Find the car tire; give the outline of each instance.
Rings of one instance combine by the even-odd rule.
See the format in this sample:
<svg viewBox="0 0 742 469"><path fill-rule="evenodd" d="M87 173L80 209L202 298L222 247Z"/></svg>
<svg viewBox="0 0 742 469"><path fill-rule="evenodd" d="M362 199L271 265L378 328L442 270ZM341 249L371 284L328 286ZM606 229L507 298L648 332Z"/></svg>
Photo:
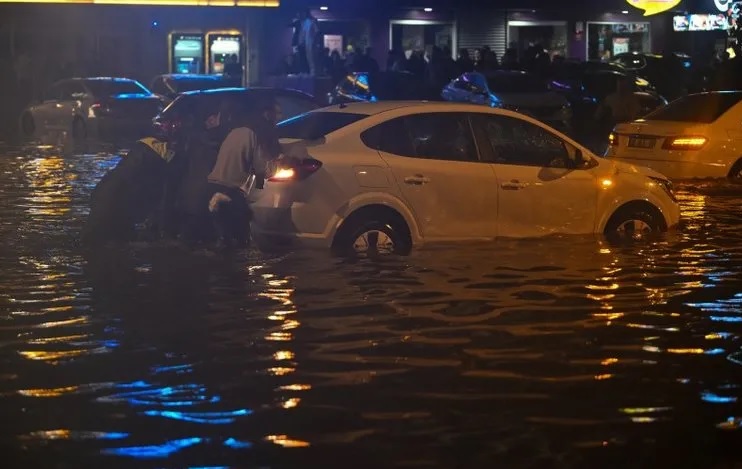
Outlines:
<svg viewBox="0 0 742 469"><path fill-rule="evenodd" d="M85 124L82 119L78 117L74 119L72 126L72 137L74 141L80 141L86 139L86 128Z"/></svg>
<svg viewBox="0 0 742 469"><path fill-rule="evenodd" d="M336 237L334 247L336 252L343 255L366 257L373 257L392 254L404 255L409 253L411 249L411 244L403 228L394 221L388 220L377 220L366 218L352 219L342 225Z"/></svg>
<svg viewBox="0 0 742 469"><path fill-rule="evenodd" d="M29 112L24 112L21 117L20 122L20 128L22 136L28 138L33 137L36 131L35 121L32 114Z"/></svg>
<svg viewBox="0 0 742 469"><path fill-rule="evenodd" d="M663 225L662 220L658 218L658 215L645 207L627 207L619 209L610 219L606 225L604 232L608 238L619 241L641 241L652 235L663 231Z"/></svg>
<svg viewBox="0 0 742 469"><path fill-rule="evenodd" d="M742 158L740 158L732 167L727 176L730 181L736 183L742 183Z"/></svg>

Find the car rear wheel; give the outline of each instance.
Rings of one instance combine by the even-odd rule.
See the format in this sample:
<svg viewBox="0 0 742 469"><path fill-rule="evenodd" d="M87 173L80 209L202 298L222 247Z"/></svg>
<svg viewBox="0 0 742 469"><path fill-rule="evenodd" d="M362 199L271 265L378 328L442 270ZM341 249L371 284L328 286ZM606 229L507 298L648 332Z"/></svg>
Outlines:
<svg viewBox="0 0 742 469"><path fill-rule="evenodd" d="M349 220L347 225L343 225L337 235L334 247L337 252L343 255L374 257L379 255L400 254L407 254L410 249L410 244L405 234L405 230L394 221L389 220L383 221L363 218L354 220Z"/></svg>
<svg viewBox="0 0 742 469"><path fill-rule="evenodd" d="M627 207L616 212L611 218L606 226L605 232L606 236L617 240L632 241L639 241L645 239L653 234L661 232L663 228L662 222L655 213L642 207Z"/></svg>

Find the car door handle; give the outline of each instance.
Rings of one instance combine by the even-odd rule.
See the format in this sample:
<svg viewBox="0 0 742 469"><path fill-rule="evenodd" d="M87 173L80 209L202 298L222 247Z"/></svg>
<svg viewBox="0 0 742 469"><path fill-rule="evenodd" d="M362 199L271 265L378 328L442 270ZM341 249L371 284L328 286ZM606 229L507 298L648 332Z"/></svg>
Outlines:
<svg viewBox="0 0 742 469"><path fill-rule="evenodd" d="M527 185L526 183L522 183L517 180L510 180L512 181L502 183L501 182L500 187L505 190L519 190L528 186Z"/></svg>
<svg viewBox="0 0 742 469"><path fill-rule="evenodd" d="M430 178L420 175L416 175L412 176L408 176L404 178L404 182L407 184L414 185L422 185L430 182Z"/></svg>

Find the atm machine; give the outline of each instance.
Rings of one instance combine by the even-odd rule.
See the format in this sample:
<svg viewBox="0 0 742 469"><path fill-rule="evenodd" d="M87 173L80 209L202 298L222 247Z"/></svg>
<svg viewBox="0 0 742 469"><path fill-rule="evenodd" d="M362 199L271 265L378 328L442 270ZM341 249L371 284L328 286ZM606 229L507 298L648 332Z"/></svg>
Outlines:
<svg viewBox="0 0 742 469"><path fill-rule="evenodd" d="M204 65L204 35L200 33L186 33L174 32L169 35L169 73L198 74L204 73L205 69Z"/></svg>
<svg viewBox="0 0 742 469"><path fill-rule="evenodd" d="M236 55L238 63L244 66L244 38L243 34L237 31L213 31L206 34L208 74L219 74L223 73L225 65L232 55Z"/></svg>

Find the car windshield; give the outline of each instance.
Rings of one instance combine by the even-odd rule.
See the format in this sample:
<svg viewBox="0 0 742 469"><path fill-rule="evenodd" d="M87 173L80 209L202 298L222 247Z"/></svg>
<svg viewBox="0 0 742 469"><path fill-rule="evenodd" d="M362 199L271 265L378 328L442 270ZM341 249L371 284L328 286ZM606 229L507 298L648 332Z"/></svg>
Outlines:
<svg viewBox="0 0 742 469"><path fill-rule="evenodd" d="M497 74L487 77L488 86L491 92L496 93L537 93L546 92L548 89L545 83L535 76L528 74L516 74L504 73L502 74Z"/></svg>
<svg viewBox="0 0 742 469"><path fill-rule="evenodd" d="M95 96L112 96L126 94L150 94L149 90L136 81L130 80L86 80L85 84Z"/></svg>
<svg viewBox="0 0 742 469"><path fill-rule="evenodd" d="M309 112L283 121L278 124L278 138L288 138L310 140L318 139L344 127L368 117L368 115L364 114L337 112Z"/></svg>
<svg viewBox="0 0 742 469"><path fill-rule="evenodd" d="M662 107L646 116L644 120L685 122L708 123L712 123L742 99L742 92L723 92L721 93L714 93L690 95L674 101L666 106Z"/></svg>

